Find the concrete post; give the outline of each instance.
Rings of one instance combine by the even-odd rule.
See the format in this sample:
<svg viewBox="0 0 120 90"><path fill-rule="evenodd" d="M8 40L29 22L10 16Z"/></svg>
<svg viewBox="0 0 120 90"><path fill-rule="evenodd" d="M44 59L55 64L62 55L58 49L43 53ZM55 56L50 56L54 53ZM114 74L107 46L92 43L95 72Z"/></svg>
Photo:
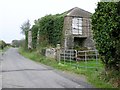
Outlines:
<svg viewBox="0 0 120 90"><path fill-rule="evenodd" d="M60 64L60 52L61 52L60 48L60 44L57 44L56 53L56 58L59 62Z"/></svg>
<svg viewBox="0 0 120 90"><path fill-rule="evenodd" d="M28 49L32 49L32 31L28 31Z"/></svg>

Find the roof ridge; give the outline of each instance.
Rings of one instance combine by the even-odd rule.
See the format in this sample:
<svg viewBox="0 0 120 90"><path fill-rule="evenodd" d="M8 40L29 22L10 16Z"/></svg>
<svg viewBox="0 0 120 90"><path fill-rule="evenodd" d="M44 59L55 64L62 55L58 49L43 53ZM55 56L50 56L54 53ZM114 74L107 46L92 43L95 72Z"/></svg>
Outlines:
<svg viewBox="0 0 120 90"><path fill-rule="evenodd" d="M78 7L75 7L65 12L67 13L67 14L71 12L72 10L76 9L76 8L86 12L92 14L91 12L85 10Z"/></svg>

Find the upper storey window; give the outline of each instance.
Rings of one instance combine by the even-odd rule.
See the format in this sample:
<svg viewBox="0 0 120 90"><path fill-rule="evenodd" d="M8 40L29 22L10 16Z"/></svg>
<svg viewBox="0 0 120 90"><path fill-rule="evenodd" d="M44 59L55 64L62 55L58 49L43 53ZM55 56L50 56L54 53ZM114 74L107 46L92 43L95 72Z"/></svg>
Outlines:
<svg viewBox="0 0 120 90"><path fill-rule="evenodd" d="M81 34L82 36L82 18L78 18L74 17L72 20L72 34Z"/></svg>

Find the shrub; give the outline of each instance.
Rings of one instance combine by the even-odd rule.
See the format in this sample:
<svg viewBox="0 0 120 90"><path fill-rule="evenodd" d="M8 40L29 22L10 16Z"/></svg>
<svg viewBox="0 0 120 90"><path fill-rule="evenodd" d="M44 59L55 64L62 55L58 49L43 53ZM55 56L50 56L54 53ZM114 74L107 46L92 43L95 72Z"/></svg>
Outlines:
<svg viewBox="0 0 120 90"><path fill-rule="evenodd" d="M101 54L101 59L105 65L107 71L108 70L112 70L110 69L118 70L119 72L120 68L120 42L119 44L120 40L120 11L119 13L120 9L120 2L99 2L96 11L95 9L95 13L92 16L92 24L93 36L96 43L96 48L98 49L100 56Z"/></svg>

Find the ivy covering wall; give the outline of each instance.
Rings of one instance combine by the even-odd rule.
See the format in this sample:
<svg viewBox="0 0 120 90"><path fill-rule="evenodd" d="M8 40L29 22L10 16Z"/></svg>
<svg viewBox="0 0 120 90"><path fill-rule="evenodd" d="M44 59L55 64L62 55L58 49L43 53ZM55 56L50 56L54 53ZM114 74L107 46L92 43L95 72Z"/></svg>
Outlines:
<svg viewBox="0 0 120 90"><path fill-rule="evenodd" d="M55 44L60 44L61 42L62 36L62 32L63 28L64 20L65 13L62 14L50 15L43 16L45 17L39 18L39 19L35 21L35 25L33 25L31 29L32 31L32 38L33 48L36 48L37 44L37 36L39 30L39 46L45 46L43 47L49 46L53 46L53 47L57 45Z"/></svg>
<svg viewBox="0 0 120 90"><path fill-rule="evenodd" d="M33 48L36 48L37 46L37 38L38 30L38 26L37 25L33 25L31 29L32 31L32 44Z"/></svg>

